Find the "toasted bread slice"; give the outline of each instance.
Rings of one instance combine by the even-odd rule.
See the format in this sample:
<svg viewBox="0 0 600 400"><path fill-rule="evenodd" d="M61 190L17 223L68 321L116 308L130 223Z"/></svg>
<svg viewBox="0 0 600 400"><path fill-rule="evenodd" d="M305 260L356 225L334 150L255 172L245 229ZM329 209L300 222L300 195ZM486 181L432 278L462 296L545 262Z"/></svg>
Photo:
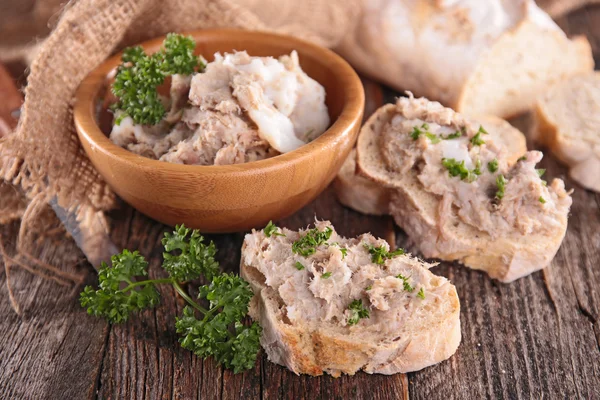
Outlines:
<svg viewBox="0 0 600 400"><path fill-rule="evenodd" d="M369 120L361 132L357 146L358 171L374 181L393 189L390 211L396 222L416 242L424 256L458 261L469 267L485 271L492 277L504 282L509 282L545 267L551 262L565 235L568 211L572 201L561 180L556 179L547 187L535 171L535 165L542 157L540 152L530 152L516 163L511 163L505 148L477 129L479 124L437 103L411 97L399 99L396 105L387 105L379 109ZM440 146L448 146L445 139L435 146L423 134L414 141L405 133L397 132L390 124L413 125L413 120L447 129L451 128L464 133L457 141L463 141L453 151L471 162L474 157L484 160L479 177L470 170L465 175L451 176L450 163L444 166L444 156L434 157ZM496 169L493 173L488 162L490 155L496 157ZM487 143L478 146L473 145L477 134ZM499 181L501 175L509 181L503 186L501 198ZM427 162L419 158L418 151L429 158Z"/></svg>
<svg viewBox="0 0 600 400"><path fill-rule="evenodd" d="M569 175L584 187L600 193L600 120L598 116L600 112L600 73L591 73L574 77L551 88L536 104L533 131L533 138L547 147L564 163L570 167Z"/></svg>
<svg viewBox="0 0 600 400"><path fill-rule="evenodd" d="M337 198L342 204L359 212L371 215L382 215L389 214L389 206L391 191L384 186L360 175L356 171L356 150L353 150L344 163L334 182L334 187ZM507 150L507 156L509 163L514 163L527 152L525 136L517 129L504 120L493 116L478 116L473 118L487 128L490 135L498 143L502 144Z"/></svg>
<svg viewBox="0 0 600 400"><path fill-rule="evenodd" d="M344 163L333 183L336 195L340 203L361 213L371 215L384 215L389 214L389 205L391 193L386 187L356 173L356 150L353 149Z"/></svg>
<svg viewBox="0 0 600 400"><path fill-rule="evenodd" d="M280 231L284 236L275 235L267 236L264 231L254 231L246 236L242 247L241 276L249 282L255 295L250 306L250 315L263 329L261 343L271 361L285 366L297 374L321 375L325 372L337 377L343 373L352 374L360 370L370 373L392 374L419 370L449 358L456 350L461 340L460 323L460 306L455 287L446 279L435 275L428 270L432 265L407 255L389 255L389 244L366 233L354 239L346 239L337 234L329 222L318 221L312 233L331 234L327 241L315 247L315 252L306 256L294 253L295 243L312 232L307 230L297 232L285 229ZM370 253L384 251L380 258Z"/></svg>

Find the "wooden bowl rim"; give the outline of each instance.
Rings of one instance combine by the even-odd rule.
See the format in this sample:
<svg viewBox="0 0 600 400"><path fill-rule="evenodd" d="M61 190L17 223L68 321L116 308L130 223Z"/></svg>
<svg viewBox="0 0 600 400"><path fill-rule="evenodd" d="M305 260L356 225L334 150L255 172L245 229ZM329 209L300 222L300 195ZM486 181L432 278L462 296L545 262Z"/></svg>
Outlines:
<svg viewBox="0 0 600 400"><path fill-rule="evenodd" d="M356 124L360 124L365 100L363 87L360 79L352 67L338 55L330 50L307 41L290 36L265 32L234 29L207 29L182 32L183 35L191 36L197 41L201 38L211 38L231 40L241 38L273 43L291 42L294 49L302 48L302 52L312 54L315 58L324 59L326 64L330 64L343 89L344 104L340 114L331 126L319 137L295 150L267 159L240 164L228 165L191 165L177 164L151 159L129 151L114 144L100 129L95 118L96 108L95 99L108 74L120 63L122 51L105 61L85 78L76 91L74 110L74 121L80 140L84 138L97 150L112 158L139 168L162 169L166 171L183 173L240 174L262 172L305 161L315 152L329 148ZM147 50L159 49L166 35L139 44Z"/></svg>

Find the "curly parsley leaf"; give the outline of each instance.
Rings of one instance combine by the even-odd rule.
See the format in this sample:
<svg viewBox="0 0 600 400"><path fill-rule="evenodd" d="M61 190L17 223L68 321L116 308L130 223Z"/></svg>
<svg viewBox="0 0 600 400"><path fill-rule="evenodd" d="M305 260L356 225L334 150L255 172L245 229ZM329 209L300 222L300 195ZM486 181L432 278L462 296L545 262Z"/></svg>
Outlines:
<svg viewBox="0 0 600 400"><path fill-rule="evenodd" d="M164 48L159 52L161 64L160 65L161 71L166 75L180 74L191 75L199 64L198 58L193 54L195 47L195 42L191 37L187 37L173 33L169 33L163 43Z"/></svg>
<svg viewBox="0 0 600 400"><path fill-rule="evenodd" d="M422 286L417 294L417 298L418 297L423 300L425 299L425 296L424 289Z"/></svg>
<svg viewBox="0 0 600 400"><path fill-rule="evenodd" d="M307 257L315 253L318 246L325 244L330 238L333 232L332 227L326 227L324 231L319 231L319 228L314 228L307 231L305 235L296 241L292 245L292 252Z"/></svg>
<svg viewBox="0 0 600 400"><path fill-rule="evenodd" d="M488 163L487 167L489 172L491 173L495 173L498 169L498 160L495 158Z"/></svg>
<svg viewBox="0 0 600 400"><path fill-rule="evenodd" d="M176 319L176 331L181 335L180 340L181 345L201 357L213 356L218 363L232 369L237 373L253 367L260 347L259 340L261 329L258 324L254 323L250 326L245 326L240 322L247 315L249 302L253 295L248 283L238 276L231 274L224 273L213 278L211 284L200 288L199 298L206 298L209 302L211 307L207 310L198 310L202 315L200 319L196 318L196 311L190 307L184 307L183 316Z"/></svg>
<svg viewBox="0 0 600 400"><path fill-rule="evenodd" d="M365 307L360 299L356 299L351 302L348 308L349 314L347 321L347 325L354 325L358 323L360 319L365 318L369 318L370 316L369 310Z"/></svg>
<svg viewBox="0 0 600 400"><path fill-rule="evenodd" d="M196 279L201 275L204 275L206 279L211 280L215 275L219 273L219 266L217 260L215 262L216 248L212 240L208 246L203 242L203 238L197 230L192 230L182 225L176 227L173 233L166 232L162 241L165 251L163 254L163 268L168 272L171 277L180 282Z"/></svg>
<svg viewBox="0 0 600 400"><path fill-rule="evenodd" d="M118 68L111 90L119 100L110 107L119 113L115 122L118 126L124 117L130 116L136 124L154 125L159 123L165 115L166 111L158 95L157 89L164 81L166 76L174 74L191 74L200 64L198 58L193 53L195 46L194 39L175 34L169 34L165 40L162 49L151 55L146 54L142 47L138 46L125 49L122 56L122 63Z"/></svg>
<svg viewBox="0 0 600 400"><path fill-rule="evenodd" d="M87 309L88 314L105 318L112 323L126 322L131 314L157 305L161 299L154 286L154 281L150 280L135 282L135 277L147 276L147 262L137 251L133 252L125 250L111 258L112 268L104 263L99 271L99 289L95 290L90 286L86 286L80 296L80 304Z"/></svg>

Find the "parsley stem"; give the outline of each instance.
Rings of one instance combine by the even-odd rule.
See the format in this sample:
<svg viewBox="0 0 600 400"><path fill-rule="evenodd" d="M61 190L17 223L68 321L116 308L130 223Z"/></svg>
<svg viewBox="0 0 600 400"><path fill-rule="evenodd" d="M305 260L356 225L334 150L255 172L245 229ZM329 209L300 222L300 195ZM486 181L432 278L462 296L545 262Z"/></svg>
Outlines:
<svg viewBox="0 0 600 400"><path fill-rule="evenodd" d="M172 281L173 286L178 293L182 297L193 307L197 310L206 315L208 311L202 307L191 298L180 285L178 282Z"/></svg>
<svg viewBox="0 0 600 400"><path fill-rule="evenodd" d="M174 279L170 278L164 278L160 279L148 280L133 282L127 279L127 282L131 282L128 286L121 290L121 292L126 292L138 286L140 286L150 284L172 283Z"/></svg>

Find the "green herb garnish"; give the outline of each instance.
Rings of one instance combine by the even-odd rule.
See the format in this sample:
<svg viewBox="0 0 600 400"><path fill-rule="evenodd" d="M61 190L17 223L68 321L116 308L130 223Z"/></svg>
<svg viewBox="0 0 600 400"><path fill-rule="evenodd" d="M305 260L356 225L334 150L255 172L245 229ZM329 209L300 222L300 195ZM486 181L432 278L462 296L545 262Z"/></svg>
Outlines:
<svg viewBox="0 0 600 400"><path fill-rule="evenodd" d="M472 172L467 168L466 168L464 160L459 162L453 158L448 159L443 157L442 161L442 165L448 170L449 174L453 177L459 176L461 180L464 180L468 182L473 182L481 172L477 166Z"/></svg>
<svg viewBox="0 0 600 400"><path fill-rule="evenodd" d="M304 265L301 263L297 261L295 264L295 268L298 270L302 270L305 269Z"/></svg>
<svg viewBox="0 0 600 400"><path fill-rule="evenodd" d="M480 130L476 135L471 138L470 142L475 146L479 146L485 144L485 142L481 137L482 132Z"/></svg>
<svg viewBox="0 0 600 400"><path fill-rule="evenodd" d="M441 136L443 140L449 140L458 138L462 136L463 132L459 130L454 133L450 134L446 136Z"/></svg>
<svg viewBox="0 0 600 400"><path fill-rule="evenodd" d="M495 173L498 169L498 161L497 159L493 159L488 163L487 167L490 173Z"/></svg>
<svg viewBox="0 0 600 400"><path fill-rule="evenodd" d="M517 161L520 161L518 162L523 161L524 161L528 158L525 156L520 157Z"/></svg>
<svg viewBox="0 0 600 400"><path fill-rule="evenodd" d="M482 174L481 169L481 162L479 159L476 161L475 168L472 172L474 172L472 173L478 176Z"/></svg>
<svg viewBox="0 0 600 400"><path fill-rule="evenodd" d="M372 289L372 285L370 285L366 287L365 290L368 291Z"/></svg>
<svg viewBox="0 0 600 400"><path fill-rule="evenodd" d="M131 117L136 124L154 125L159 123L165 115L166 111L158 96L157 87L161 85L167 76L175 74L191 74L199 65L201 70L205 66L200 63L198 58L193 53L195 46L194 39L175 34L168 34L163 44L163 48L152 55L147 55L141 46L132 47L125 49L122 56L122 63L117 69L117 73L112 88L112 92L119 100L110 107L116 111L120 111L119 117L114 121L118 125L127 116Z"/></svg>
<svg viewBox="0 0 600 400"><path fill-rule="evenodd" d="M545 174L546 170L547 169L536 169L536 171L538 175L540 178Z"/></svg>
<svg viewBox="0 0 600 400"><path fill-rule="evenodd" d="M372 245L365 243L364 246L371 255L372 262L373 262L379 265L383 265L386 259L390 259L396 256L405 254L405 250L399 247L396 251L389 252L383 245L376 247Z"/></svg>
<svg viewBox="0 0 600 400"><path fill-rule="evenodd" d="M417 298L418 297L424 300L425 299L425 295L423 287L422 286L417 294Z"/></svg>
<svg viewBox="0 0 600 400"><path fill-rule="evenodd" d="M271 221L269 221L269 222L265 228L264 227L264 232L267 237L276 236L281 236L285 237L285 234L278 232L279 228Z"/></svg>
<svg viewBox="0 0 600 400"><path fill-rule="evenodd" d="M497 191L495 197L499 200L501 200L504 196L505 192L505 188L507 181L504 177L503 175L499 175L496 179Z"/></svg>
<svg viewBox="0 0 600 400"><path fill-rule="evenodd" d="M436 144L440 142L441 140L441 138L434 134L429 132L426 132L425 134L428 139L430 139L430 140L432 144Z"/></svg>
<svg viewBox="0 0 600 400"><path fill-rule="evenodd" d="M489 133L484 129L484 127L480 125L480 127L478 131L478 133L487 134Z"/></svg>
<svg viewBox="0 0 600 400"><path fill-rule="evenodd" d="M331 277L332 273L333 272L326 272L321 275L322 280L323 279L327 279Z"/></svg>
<svg viewBox="0 0 600 400"><path fill-rule="evenodd" d="M419 136L423 134L423 131L416 126L415 127L414 125L413 130L411 134L411 138L414 140L416 140L420 137Z"/></svg>
<svg viewBox="0 0 600 400"><path fill-rule="evenodd" d="M352 301L348 308L350 315L348 318L347 323L349 325L354 325L358 323L360 319L365 318L370 318L369 310L362 304L362 300L358 299Z"/></svg>
<svg viewBox="0 0 600 400"><path fill-rule="evenodd" d="M162 243L165 249L163 267L168 274L168 278L135 280L148 276L146 260L137 251L133 252L126 250L111 258L111 267L103 263L99 271L99 287L96 291L92 286L86 286L80 296L80 302L90 315L106 318L111 324L125 322L135 312L157 306L161 300L155 286L159 284L171 284L174 289L189 305L184 308L182 317L176 317L175 325L181 345L201 357L213 356L217 362L237 373L253 367L260 347L259 340L261 329L256 322L249 326L243 325L242 321L247 314L249 302L253 295L248 283L239 276L219 272L218 264L214 258L216 249L213 243L206 245L198 231L188 229L182 225L176 227L174 233L166 233ZM183 281L196 279L203 275L211 283L199 288L199 298L209 300L209 307L205 308L191 298L181 285Z"/></svg>
<svg viewBox="0 0 600 400"><path fill-rule="evenodd" d="M296 241L292 244L292 249L293 253L303 255L301 256L307 257L315 253L318 246L326 243L331 236L333 231L331 227L327 227L324 231L319 231L318 228L309 229L306 234L301 238Z"/></svg>
<svg viewBox="0 0 600 400"><path fill-rule="evenodd" d="M403 280L403 287L404 291L411 292L415 291L414 290L414 287L409 284L408 279L410 278L405 277L401 274L397 275L396 277L399 279Z"/></svg>
<svg viewBox="0 0 600 400"><path fill-rule="evenodd" d="M539 202L543 204L547 203L546 202L546 201L541 195L539 198Z"/></svg>

